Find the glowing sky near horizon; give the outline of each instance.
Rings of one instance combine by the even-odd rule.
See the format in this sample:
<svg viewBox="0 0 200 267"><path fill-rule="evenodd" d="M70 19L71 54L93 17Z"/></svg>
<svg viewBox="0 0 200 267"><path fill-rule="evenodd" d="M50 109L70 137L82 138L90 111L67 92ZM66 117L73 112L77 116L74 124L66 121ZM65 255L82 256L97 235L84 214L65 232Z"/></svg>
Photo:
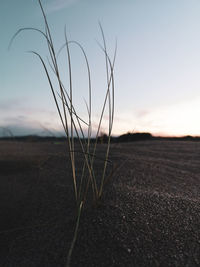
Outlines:
<svg viewBox="0 0 200 267"><path fill-rule="evenodd" d="M47 15L57 51L64 42L64 27L66 23L69 39L80 41L85 49L91 66L93 91L93 119L94 125L97 123L105 91L105 83L106 79L103 55L96 41L101 41L101 36L97 21L101 21L106 36L109 53L113 55L116 36L118 41L118 46L115 70L115 117L113 134L117 135L130 131L150 132L156 135L200 135L200 10L200 1L195 0L79 0L43 0L42 2ZM38 51L45 59L48 54L45 41L35 32L24 32L16 38L10 51L7 50L10 39L19 28L26 27L34 27L44 30L44 24L37 0L2 0L0 4L0 30L1 34L0 51L0 135L6 135L6 129L10 129L15 135L28 134L38 134L54 132L58 133L62 131L62 127L53 100L45 74L38 59L25 51L33 50ZM83 59L79 51L72 47L72 54L74 81L74 93L75 105L80 116L86 119L87 113L83 99L88 96L85 89L85 72ZM64 70L65 63L62 54L60 60ZM103 130L107 130L104 123Z"/></svg>

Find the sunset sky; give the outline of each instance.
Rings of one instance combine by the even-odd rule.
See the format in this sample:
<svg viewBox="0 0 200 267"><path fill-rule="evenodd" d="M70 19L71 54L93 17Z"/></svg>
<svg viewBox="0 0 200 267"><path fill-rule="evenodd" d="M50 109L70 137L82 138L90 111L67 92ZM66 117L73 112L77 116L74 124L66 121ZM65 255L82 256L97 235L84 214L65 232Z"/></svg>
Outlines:
<svg viewBox="0 0 200 267"><path fill-rule="evenodd" d="M64 44L64 28L66 23L69 40L79 41L85 49L91 67L93 98L93 121L96 126L106 88L105 85L106 77L103 54L96 41L102 42L98 21L102 24L106 36L109 53L113 56L116 37L118 45L115 69L115 115L113 135L118 135L130 131L150 132L156 135L178 136L187 135L200 135L200 0L42 0L52 32L52 36L57 50ZM15 40L9 52L8 45L14 33L22 27L34 27L44 30L44 24L39 5L37 0L1 0L0 7L0 31L1 35L0 50L0 136L9 134L8 128L14 135L35 134L48 134L48 131L58 134L63 131L44 71L38 59L33 55L25 52L31 50L39 52L45 60L48 55L46 43L38 33L32 32L22 32ZM72 58L75 106L80 116L86 119L87 112L83 99L87 97L84 61L78 49L72 48ZM60 57L62 69L65 70L65 54L61 53ZM68 82L66 73L66 84Z"/></svg>

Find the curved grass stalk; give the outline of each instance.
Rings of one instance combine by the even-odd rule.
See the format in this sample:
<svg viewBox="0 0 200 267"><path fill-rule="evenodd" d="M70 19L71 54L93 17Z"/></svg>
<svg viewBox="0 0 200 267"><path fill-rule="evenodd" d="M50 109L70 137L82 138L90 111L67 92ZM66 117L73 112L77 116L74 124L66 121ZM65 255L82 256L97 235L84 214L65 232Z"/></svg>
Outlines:
<svg viewBox="0 0 200 267"><path fill-rule="evenodd" d="M112 120L109 125L109 131L108 140L107 149L106 153L104 166L103 173L101 181L100 190L99 188L99 193L98 197L100 198L102 195L104 183L105 177L106 176L107 162L109 154L110 148L111 134L113 122ZM113 70L112 65L110 65L111 69L112 83L112 92L115 92L114 91L114 81ZM110 115L115 113L114 112L114 105L113 105L112 109L112 113L109 115L112 116ZM113 93L113 97L114 97L114 93ZM111 64L110 60L109 63ZM113 118L111 117L110 117L110 119Z"/></svg>
<svg viewBox="0 0 200 267"><path fill-rule="evenodd" d="M98 128L96 134L95 143L93 152L93 156L96 152L97 142L100 130L100 129L104 114L107 101L110 90L111 82L112 84L112 78L114 81L114 77L113 73L115 61L116 55L116 49L115 47L115 52L113 62L111 65L111 61L108 55L106 50L103 49L103 50L105 54L108 59L110 66L111 72L107 86L107 90L104 101L101 114L100 117L99 123L98 124ZM113 102L113 106L112 117L112 121L114 117L114 100ZM109 140L111 136L111 134L112 126L111 128L110 126L109 133ZM114 86L113 88L113 98L114 96ZM93 160L95 159L92 159L92 163L93 165ZM113 125L111 122L111 126Z"/></svg>
<svg viewBox="0 0 200 267"><path fill-rule="evenodd" d="M91 107L91 80L90 69L88 59L84 49L81 44L76 41L67 41L66 39L66 43L59 49L58 54L59 55L63 48L68 45L71 44L76 44L81 50L84 56L86 63L88 74L88 83L89 89L88 87L89 95L89 104L88 106L86 101L86 105L88 113L89 120L88 131L88 135L87 150L87 154L90 155L89 151L90 149L90 142L92 130L91 123L91 112L92 114ZM96 178L95 180L93 169L92 170L93 176L92 183L93 181L93 185L92 185L96 192L96 198L98 194L97 184L96 183ZM85 161L84 164L82 172L81 180L81 184L82 186L82 182L85 170ZM79 196L80 196L82 187L80 185L80 189ZM80 126L81 132L82 130ZM91 181L90 179L87 181ZM90 159L89 159L90 161L92 160Z"/></svg>

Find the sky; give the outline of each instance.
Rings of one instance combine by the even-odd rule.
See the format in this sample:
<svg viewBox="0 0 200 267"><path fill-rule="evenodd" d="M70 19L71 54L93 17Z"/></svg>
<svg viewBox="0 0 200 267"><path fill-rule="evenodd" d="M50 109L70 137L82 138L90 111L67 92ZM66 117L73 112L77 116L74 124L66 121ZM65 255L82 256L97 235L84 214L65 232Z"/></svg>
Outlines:
<svg viewBox="0 0 200 267"><path fill-rule="evenodd" d="M100 21L104 30L109 55L113 58L117 38L117 53L114 72L115 82L115 113L113 129L113 135L118 135L128 132L150 132L155 135L173 136L194 135L200 135L200 0L195 0L43 0L42 3L47 16L57 52L65 42L64 33L65 24L69 40L77 40L84 48L90 62L92 85L92 111L93 131L95 132L101 111L106 90L106 76L104 56L98 42L103 43L98 23ZM33 134L46 135L59 135L63 133L62 127L45 73L37 57L27 52L31 50L38 51L45 61L49 55L46 42L38 32L28 31L21 32L17 37L8 51L8 46L11 39L18 29L25 27L32 27L44 30L44 21L37 0L1 0L0 7L0 32L1 36L0 49L0 136ZM83 100L88 98L87 87L87 74L83 57L78 49L74 45L71 50L73 74L73 93L74 105L79 116L87 121L87 109ZM67 89L69 84L65 53L61 52L58 59ZM102 127L103 132L107 132L108 118L106 114Z"/></svg>

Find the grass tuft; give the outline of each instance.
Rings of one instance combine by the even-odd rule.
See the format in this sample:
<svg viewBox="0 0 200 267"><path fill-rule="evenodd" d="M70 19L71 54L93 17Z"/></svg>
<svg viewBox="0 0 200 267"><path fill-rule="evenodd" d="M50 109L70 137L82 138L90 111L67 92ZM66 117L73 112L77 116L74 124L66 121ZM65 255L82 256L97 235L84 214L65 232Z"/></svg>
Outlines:
<svg viewBox="0 0 200 267"><path fill-rule="evenodd" d="M107 86L101 112L95 137L95 142L91 143L92 133L92 94L91 73L88 58L84 49L81 44L76 41L68 40L66 29L64 31L65 42L56 54L55 50L53 40L46 15L42 5L41 0L38 0L44 20L45 31L39 29L29 27L20 29L15 33L10 42L9 47L10 48L15 38L23 31L36 31L44 37L47 43L47 48L50 60L46 63L40 54L35 51L28 51L38 57L44 69L61 122L66 135L66 138L69 150L72 172L74 191L74 195L77 205L78 216L73 240L68 255L67 266L70 266L70 260L77 236L81 212L86 202L89 190L92 194L94 203L96 203L102 196L106 179L108 165L110 162L109 158L111 135L114 118L114 93L115 89L114 78L114 68L117 48L117 44L115 47L114 57L112 61L107 51L106 41L103 29L99 22L103 45L98 43L105 57L106 79ZM72 69L70 47L75 44L81 51L86 63L88 84L88 99L85 103L87 110L88 121L84 120L78 115L74 106L73 91ZM103 159L97 155L97 145L103 120L105 113L106 107L108 107L109 119L107 144L106 145L106 151ZM66 89L62 81L58 61L58 55L65 49L68 68L69 91ZM95 161L100 158L104 163L100 180L99 179L99 175L96 175L95 165ZM80 152L83 157L83 163L81 173L76 166L76 160L79 160ZM49 66L57 80L57 87L54 86L52 80L47 64L48 62ZM75 135L77 139L80 148L77 152L75 141ZM85 136L83 125L87 128L87 136ZM108 176L110 179L112 172Z"/></svg>

